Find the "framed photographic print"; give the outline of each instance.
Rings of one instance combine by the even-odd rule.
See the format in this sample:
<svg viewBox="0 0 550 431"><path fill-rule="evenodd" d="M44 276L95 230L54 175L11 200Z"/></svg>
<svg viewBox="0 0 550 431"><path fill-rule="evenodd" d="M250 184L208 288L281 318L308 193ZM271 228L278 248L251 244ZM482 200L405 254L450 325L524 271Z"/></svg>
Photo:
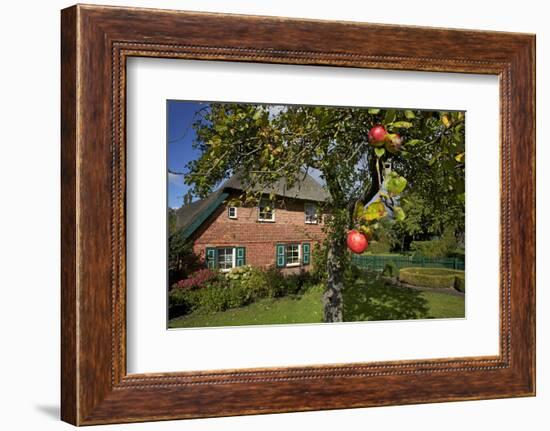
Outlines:
<svg viewBox="0 0 550 431"><path fill-rule="evenodd" d="M535 212L534 35L79 5L62 12L62 420L79 425L525 396L535 394Z"/></svg>

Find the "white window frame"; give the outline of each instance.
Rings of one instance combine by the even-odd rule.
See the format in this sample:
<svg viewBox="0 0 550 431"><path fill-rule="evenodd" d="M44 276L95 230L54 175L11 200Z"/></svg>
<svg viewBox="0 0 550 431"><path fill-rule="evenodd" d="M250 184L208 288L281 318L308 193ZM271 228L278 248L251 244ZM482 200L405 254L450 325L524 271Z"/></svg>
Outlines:
<svg viewBox="0 0 550 431"><path fill-rule="evenodd" d="M232 263L231 261L232 267L230 268L220 268L218 269L222 272L229 272L234 268L236 267L236 247L229 247L219 246L221 247L216 247L217 251L216 256L217 259L216 264L219 268L219 250L222 249L231 249L232 251Z"/></svg>
<svg viewBox="0 0 550 431"><path fill-rule="evenodd" d="M301 243L292 243L288 244L285 244L285 262L287 261L287 248L290 246L297 246L298 248L298 260L297 262L289 263L285 263L285 267L297 267L301 265L302 263L302 247Z"/></svg>
<svg viewBox="0 0 550 431"><path fill-rule="evenodd" d="M237 207L235 206L229 206L228 209L228 218L231 219L236 219L238 218L237 211ZM234 214L232 217L231 213L231 210L234 210Z"/></svg>
<svg viewBox="0 0 550 431"><path fill-rule="evenodd" d="M317 213L317 205L312 203L305 203L304 206L304 214L305 224L318 224L319 222L319 217ZM308 208L313 208L314 210L313 220L308 220L308 216L312 215L308 215Z"/></svg>
<svg viewBox="0 0 550 431"><path fill-rule="evenodd" d="M258 205L258 221L261 222L271 222L271 223L275 222L275 206L274 202L272 202L266 199L261 199ZM270 206L271 210L271 214L272 216L270 219L261 217L261 208L266 206ZM268 205L265 204L268 203Z"/></svg>

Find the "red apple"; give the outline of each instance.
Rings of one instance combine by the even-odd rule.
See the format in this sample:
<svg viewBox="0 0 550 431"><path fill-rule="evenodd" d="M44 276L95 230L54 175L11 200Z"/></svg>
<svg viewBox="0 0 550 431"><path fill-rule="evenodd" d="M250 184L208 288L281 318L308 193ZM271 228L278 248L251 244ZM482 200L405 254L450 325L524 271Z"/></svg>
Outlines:
<svg viewBox="0 0 550 431"><path fill-rule="evenodd" d="M368 240L364 234L356 230L352 230L348 232L347 239L347 245L350 250L354 253L359 254L363 253L368 247Z"/></svg>
<svg viewBox="0 0 550 431"><path fill-rule="evenodd" d="M383 144L385 138L387 133L386 129L381 125L376 125L369 130L368 137L369 141L372 145Z"/></svg>

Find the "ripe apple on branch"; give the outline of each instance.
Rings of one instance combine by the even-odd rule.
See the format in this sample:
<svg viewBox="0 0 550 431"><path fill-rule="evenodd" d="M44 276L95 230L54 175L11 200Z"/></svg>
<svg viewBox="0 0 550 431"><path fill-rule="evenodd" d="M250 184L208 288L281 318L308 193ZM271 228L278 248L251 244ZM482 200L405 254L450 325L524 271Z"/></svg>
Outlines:
<svg viewBox="0 0 550 431"><path fill-rule="evenodd" d="M379 225L378 221L384 217L389 217L394 220L402 221L406 217L403 210L398 204L400 195L404 190L407 184L407 180L395 172L391 171L384 178L378 193L365 206L360 202L356 204L353 217L355 228L347 232L347 246L353 253L362 254L368 247L368 241ZM388 133L383 125L376 125L370 129L368 135L369 143L375 147L375 154L377 158L376 166L379 170L378 163L385 152L384 148L379 148L384 145L387 151L394 154L399 152L402 148L403 140L398 133ZM407 127L408 123L399 125L397 127Z"/></svg>
<svg viewBox="0 0 550 431"><path fill-rule="evenodd" d="M347 245L350 250L354 253L359 254L363 253L368 247L368 240L365 234L354 229L348 232L347 239Z"/></svg>

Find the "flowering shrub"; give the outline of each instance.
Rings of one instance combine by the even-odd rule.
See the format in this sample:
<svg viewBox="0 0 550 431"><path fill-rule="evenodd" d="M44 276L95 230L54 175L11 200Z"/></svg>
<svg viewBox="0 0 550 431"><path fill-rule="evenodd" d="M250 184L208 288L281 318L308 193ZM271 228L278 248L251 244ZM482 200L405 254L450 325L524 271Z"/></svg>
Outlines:
<svg viewBox="0 0 550 431"><path fill-rule="evenodd" d="M279 269L273 267L269 268L262 268L243 266L232 270L224 275L208 269L203 269L195 272L190 277L175 284L169 294L169 303L173 310L169 313L186 314L195 311L206 313L217 312L246 305L263 298L269 297L273 298L291 295L302 294L319 281L316 277L306 272L298 274L283 275Z"/></svg>
<svg viewBox="0 0 550 431"><path fill-rule="evenodd" d="M176 283L174 287L180 289L194 289L206 287L209 284L214 281L218 278L218 273L215 272L209 269L205 268L197 271L190 275L189 278L180 281Z"/></svg>
<svg viewBox="0 0 550 431"><path fill-rule="evenodd" d="M232 280L241 280L246 279L250 277L254 270L250 265L246 265L244 266L236 267L231 269L231 271L227 272L225 275L227 279Z"/></svg>

